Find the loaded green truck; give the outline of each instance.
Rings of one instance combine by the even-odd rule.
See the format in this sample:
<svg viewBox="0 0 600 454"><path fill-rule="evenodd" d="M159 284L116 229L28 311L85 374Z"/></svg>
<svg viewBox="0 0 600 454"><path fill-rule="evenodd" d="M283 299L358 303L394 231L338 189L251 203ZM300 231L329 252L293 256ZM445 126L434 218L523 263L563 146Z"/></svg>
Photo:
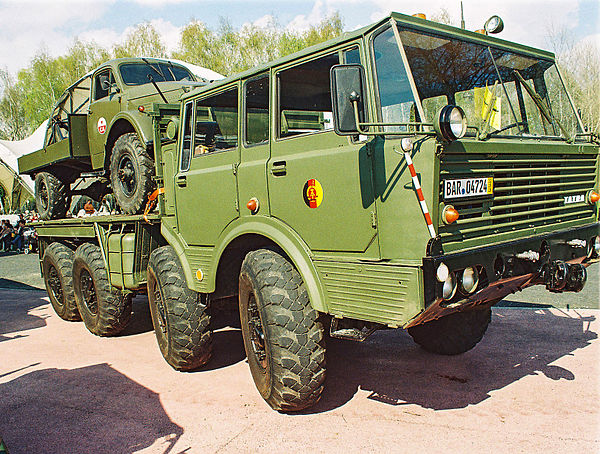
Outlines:
<svg viewBox="0 0 600 454"><path fill-rule="evenodd" d="M275 409L294 412L317 402L324 387L326 337L363 340L376 329L403 328L425 349L440 354L460 354L477 345L491 320L491 306L507 295L533 285L543 285L551 292L581 291L586 281L586 266L599 259L600 247L598 214L599 151L597 138L585 130L563 83L551 53L395 12L385 20L262 66L191 91L175 104L153 104L144 110L153 127L155 193L145 215L98 216L42 222L38 226L41 266L52 305L64 320L82 319L91 332L104 336L121 332L131 316L131 296L146 292L159 348L166 361L177 370L194 370L210 360L214 315L228 308L238 312L251 374L261 395Z"/></svg>
<svg viewBox="0 0 600 454"><path fill-rule="evenodd" d="M147 197L153 189L152 121L143 111L159 100L166 103L177 100L183 92L197 86L204 85L206 81L200 81L183 65L169 60L140 58L121 58L106 62L71 85L58 100L49 119L43 148L18 159L20 173L30 175L35 181L36 209L43 220L63 218L68 211L72 195L85 194L98 201L106 194L112 191L122 213L136 214L144 207Z"/></svg>

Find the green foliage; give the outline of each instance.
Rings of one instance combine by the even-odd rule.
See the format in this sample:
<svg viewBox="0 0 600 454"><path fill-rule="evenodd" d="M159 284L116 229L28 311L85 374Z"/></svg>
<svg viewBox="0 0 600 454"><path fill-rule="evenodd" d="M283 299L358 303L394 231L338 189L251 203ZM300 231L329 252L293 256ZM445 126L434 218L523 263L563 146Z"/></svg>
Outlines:
<svg viewBox="0 0 600 454"><path fill-rule="evenodd" d="M137 25L128 35L124 43L116 45L113 50L113 54L114 58L129 57L144 57L167 58L166 48L162 40L160 33L149 23L143 23Z"/></svg>
<svg viewBox="0 0 600 454"><path fill-rule="evenodd" d="M219 28L215 31L210 30L206 25L198 21L193 21L182 30L179 48L172 57L194 64L206 67L225 75L229 75L240 72L337 36L343 32L343 22L339 14L335 14L304 32L291 31L283 28L274 21L266 27L261 27L253 24L245 26L238 30L234 29L228 21L222 20Z"/></svg>

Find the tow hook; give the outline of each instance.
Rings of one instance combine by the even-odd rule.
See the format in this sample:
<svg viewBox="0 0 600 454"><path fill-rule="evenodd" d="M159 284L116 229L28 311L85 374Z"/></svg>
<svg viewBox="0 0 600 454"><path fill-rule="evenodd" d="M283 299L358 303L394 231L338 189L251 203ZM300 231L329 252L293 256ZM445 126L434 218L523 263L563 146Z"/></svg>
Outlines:
<svg viewBox="0 0 600 454"><path fill-rule="evenodd" d="M557 260L546 264L542 267L542 274L545 285L548 290L552 292L559 293L567 291L578 292L582 290L586 282L587 278L586 268L580 264L571 264Z"/></svg>

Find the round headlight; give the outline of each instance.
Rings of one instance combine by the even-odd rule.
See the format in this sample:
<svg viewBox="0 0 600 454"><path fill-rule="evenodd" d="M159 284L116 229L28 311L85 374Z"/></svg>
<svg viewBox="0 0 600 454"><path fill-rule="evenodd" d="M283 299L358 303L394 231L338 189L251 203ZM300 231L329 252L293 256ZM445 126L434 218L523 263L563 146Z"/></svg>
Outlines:
<svg viewBox="0 0 600 454"><path fill-rule="evenodd" d="M476 289L479 282L479 275L478 271L476 267L468 267L463 270L461 280L461 286L464 291L468 294L473 293Z"/></svg>
<svg viewBox="0 0 600 454"><path fill-rule="evenodd" d="M443 284L442 292L442 296L444 300L448 300L452 298L456 292L457 288L456 278L453 272L449 274L449 275Z"/></svg>
<svg viewBox="0 0 600 454"><path fill-rule="evenodd" d="M503 29L504 25L502 20L499 16L495 15L494 15L487 20L484 26L484 28L486 32L491 34L500 33Z"/></svg>
<svg viewBox="0 0 600 454"><path fill-rule="evenodd" d="M449 274L449 270L446 264L442 262L438 267L436 273L436 277L439 282L443 282L448 278Z"/></svg>
<svg viewBox="0 0 600 454"><path fill-rule="evenodd" d="M463 110L460 106L448 105L441 108L434 122L434 128L439 137L444 141L449 142L462 138L465 134L467 129L467 121Z"/></svg>
<svg viewBox="0 0 600 454"><path fill-rule="evenodd" d="M594 240L593 247L593 249L595 253L595 257L596 257L600 256L600 236L596 236Z"/></svg>

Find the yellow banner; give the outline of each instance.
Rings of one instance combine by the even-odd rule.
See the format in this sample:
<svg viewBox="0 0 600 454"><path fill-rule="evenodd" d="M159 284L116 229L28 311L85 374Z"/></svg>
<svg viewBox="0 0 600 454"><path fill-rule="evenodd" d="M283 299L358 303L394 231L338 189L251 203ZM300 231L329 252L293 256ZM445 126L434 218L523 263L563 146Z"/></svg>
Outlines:
<svg viewBox="0 0 600 454"><path fill-rule="evenodd" d="M492 91L487 86L479 88L474 88L474 99L476 108L481 105L481 118L485 121L488 116L490 117L489 122L490 127L496 130L501 130L501 96L496 97Z"/></svg>

